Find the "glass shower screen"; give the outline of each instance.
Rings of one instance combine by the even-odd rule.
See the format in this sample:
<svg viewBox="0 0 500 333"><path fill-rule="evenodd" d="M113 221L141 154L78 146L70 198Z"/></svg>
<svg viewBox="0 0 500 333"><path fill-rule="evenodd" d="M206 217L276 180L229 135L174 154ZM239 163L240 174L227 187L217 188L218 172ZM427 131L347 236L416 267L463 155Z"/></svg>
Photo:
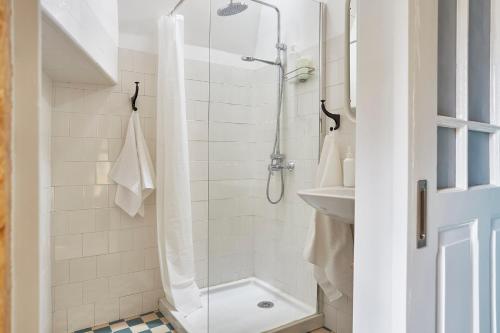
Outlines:
<svg viewBox="0 0 500 333"><path fill-rule="evenodd" d="M185 19L185 69L193 226L195 280L201 291L202 308L188 315L170 312L188 333L256 333L269 331L299 321L316 320L308 328L318 328L322 323L318 315L317 286L313 276L313 268L302 255L313 212L296 194L297 190L313 187L320 140L320 36L320 4L312 0L231 1L227 0L185 0L178 11Z"/></svg>
<svg viewBox="0 0 500 333"><path fill-rule="evenodd" d="M313 211L296 194L296 190L313 187L319 147L319 109L320 89L319 60L320 4L311 0L281 1L247 1L211 0L209 64L209 109L206 121L192 124L204 128L208 143L208 182L201 186L207 186L208 232L208 250L205 293L208 310L208 331L212 333L235 332L264 332L316 314L317 310L317 289L312 266L301 257Z"/></svg>

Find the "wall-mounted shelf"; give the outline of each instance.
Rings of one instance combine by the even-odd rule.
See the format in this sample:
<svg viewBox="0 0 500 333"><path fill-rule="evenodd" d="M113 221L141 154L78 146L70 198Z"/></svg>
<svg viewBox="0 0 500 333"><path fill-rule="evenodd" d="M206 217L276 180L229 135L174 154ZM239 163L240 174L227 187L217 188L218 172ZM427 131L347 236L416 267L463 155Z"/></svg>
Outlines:
<svg viewBox="0 0 500 333"><path fill-rule="evenodd" d="M315 69L316 68L307 66L308 67L299 67L289 72L284 75L286 81L289 81L294 79L298 79L298 81L303 82L307 81L315 71ZM307 78L303 77L301 80L301 76L307 76Z"/></svg>

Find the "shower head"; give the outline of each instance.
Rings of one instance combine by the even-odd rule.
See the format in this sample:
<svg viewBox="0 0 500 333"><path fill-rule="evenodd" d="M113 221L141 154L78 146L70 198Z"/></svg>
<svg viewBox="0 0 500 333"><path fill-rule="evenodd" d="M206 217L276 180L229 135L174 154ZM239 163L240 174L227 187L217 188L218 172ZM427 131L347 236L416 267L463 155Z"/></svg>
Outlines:
<svg viewBox="0 0 500 333"><path fill-rule="evenodd" d="M236 1L231 0L229 4L226 6L217 10L217 14L220 16L229 16L236 15L242 12L248 8L248 5L242 2Z"/></svg>
<svg viewBox="0 0 500 333"><path fill-rule="evenodd" d="M241 57L242 61L248 62L252 62L255 61L255 58L250 56L243 56Z"/></svg>

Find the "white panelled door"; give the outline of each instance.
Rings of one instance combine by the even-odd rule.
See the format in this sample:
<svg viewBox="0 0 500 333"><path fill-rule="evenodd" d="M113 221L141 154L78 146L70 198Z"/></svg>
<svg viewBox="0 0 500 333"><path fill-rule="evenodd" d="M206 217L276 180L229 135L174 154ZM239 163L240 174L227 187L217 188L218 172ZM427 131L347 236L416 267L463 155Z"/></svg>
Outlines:
<svg viewBox="0 0 500 333"><path fill-rule="evenodd" d="M412 174L408 257L407 332L424 333L500 333L500 261L500 101L496 101L500 94L500 44L500 10L498 0L413 0L410 10L410 103L412 132L411 145Z"/></svg>

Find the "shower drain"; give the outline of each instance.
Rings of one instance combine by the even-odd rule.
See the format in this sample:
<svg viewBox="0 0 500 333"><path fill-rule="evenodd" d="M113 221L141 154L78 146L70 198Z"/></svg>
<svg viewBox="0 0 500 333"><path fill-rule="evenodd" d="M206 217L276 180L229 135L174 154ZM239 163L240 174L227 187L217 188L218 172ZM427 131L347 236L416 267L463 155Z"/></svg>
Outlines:
<svg viewBox="0 0 500 333"><path fill-rule="evenodd" d="M262 301L257 304L258 307L263 308L270 308L274 307L274 303L270 301Z"/></svg>

